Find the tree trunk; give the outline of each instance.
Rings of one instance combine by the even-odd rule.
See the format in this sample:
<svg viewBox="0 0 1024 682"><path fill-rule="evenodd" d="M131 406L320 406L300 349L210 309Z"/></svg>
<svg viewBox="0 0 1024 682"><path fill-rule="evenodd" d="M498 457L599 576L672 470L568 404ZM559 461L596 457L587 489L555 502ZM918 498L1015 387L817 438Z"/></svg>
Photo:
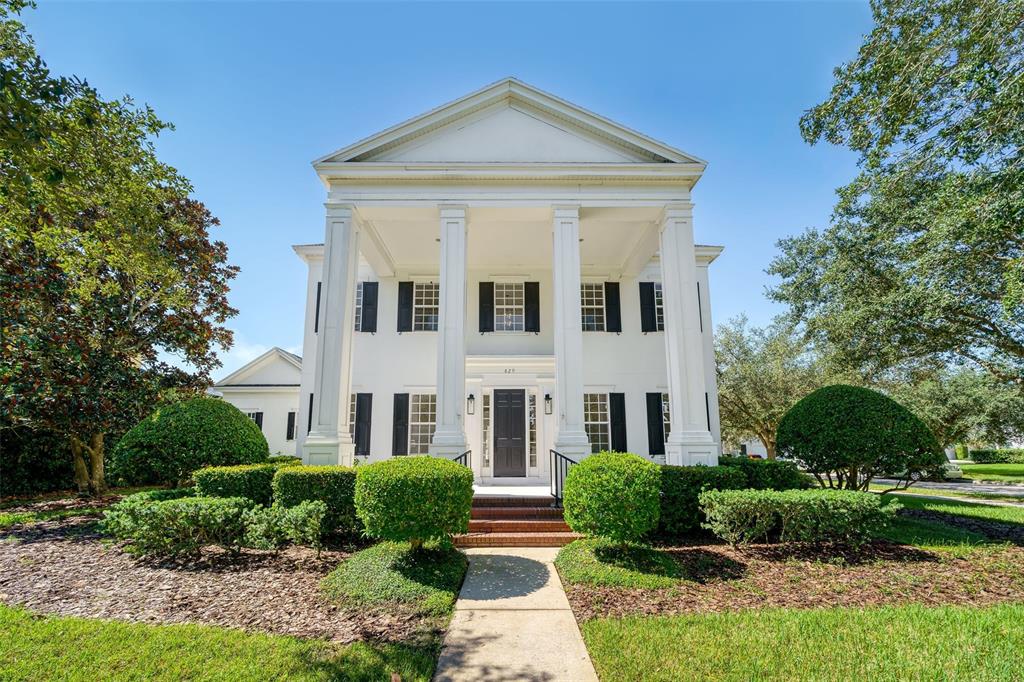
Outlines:
<svg viewBox="0 0 1024 682"><path fill-rule="evenodd" d="M776 460L776 444L773 438L763 441L766 448L767 458L770 460Z"/></svg>
<svg viewBox="0 0 1024 682"><path fill-rule="evenodd" d="M72 436L70 441L74 470L74 479L77 491L80 495L84 495L88 493L90 478L87 466L83 457L83 447L81 441L76 437Z"/></svg>
<svg viewBox="0 0 1024 682"><path fill-rule="evenodd" d="M95 433L92 437L89 449L91 473L90 480L90 491L93 495L98 496L104 494L107 489L105 478L104 455L105 455L104 442L104 435L101 433Z"/></svg>
<svg viewBox="0 0 1024 682"><path fill-rule="evenodd" d="M71 447L74 464L74 479L79 494L87 494L95 496L102 495L106 490L104 463L104 437L102 433L95 433L90 437L88 445L76 436L71 436Z"/></svg>

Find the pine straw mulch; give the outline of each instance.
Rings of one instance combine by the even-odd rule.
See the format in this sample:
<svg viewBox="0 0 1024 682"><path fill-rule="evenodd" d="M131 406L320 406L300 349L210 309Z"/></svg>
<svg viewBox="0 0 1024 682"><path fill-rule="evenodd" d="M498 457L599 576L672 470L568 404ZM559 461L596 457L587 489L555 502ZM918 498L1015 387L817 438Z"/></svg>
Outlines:
<svg viewBox="0 0 1024 682"><path fill-rule="evenodd" d="M343 643L362 640L415 642L440 635L441 624L435 619L427 619L399 610L346 609L330 602L321 593L320 580L351 553L344 548L332 548L321 553L302 547L290 547L277 553L245 549L238 557L209 547L200 558L189 562L153 562L136 559L99 535L94 519L76 518L17 526L0 532L0 603L22 606L39 613L125 620L157 624L190 622L312 638L322 638Z"/></svg>
<svg viewBox="0 0 1024 682"><path fill-rule="evenodd" d="M716 545L664 548L683 566L685 578L676 586L658 589L638 589L576 584L565 587L576 618L581 621L599 617L704 613L775 607L799 608L856 607L911 604L937 605L954 604L979 606L1005 602L1024 602L1024 548L1011 546L988 547L963 554L932 552L881 541L868 545L859 552L829 546L754 545L739 549Z"/></svg>

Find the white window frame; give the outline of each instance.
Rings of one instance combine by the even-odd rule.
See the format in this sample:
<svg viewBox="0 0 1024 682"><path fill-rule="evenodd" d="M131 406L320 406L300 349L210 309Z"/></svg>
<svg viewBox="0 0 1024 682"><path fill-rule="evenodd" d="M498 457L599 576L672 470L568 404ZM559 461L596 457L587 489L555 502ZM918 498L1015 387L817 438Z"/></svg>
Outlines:
<svg viewBox="0 0 1024 682"><path fill-rule="evenodd" d="M430 281L413 281L413 300L412 331L437 331L439 323L440 301L439 295L440 287L439 283ZM433 310L432 321L430 314Z"/></svg>
<svg viewBox="0 0 1024 682"><path fill-rule="evenodd" d="M609 394L605 392L584 393L584 426L591 444L591 452L595 453L611 449L611 427Z"/></svg>
<svg viewBox="0 0 1024 682"><path fill-rule="evenodd" d="M671 428L670 400L669 395L666 391L661 394L662 398L661 403L662 409L663 435L667 444Z"/></svg>
<svg viewBox="0 0 1024 682"><path fill-rule="evenodd" d="M482 467L486 468L490 467L490 457L491 417L491 391L482 391L481 433L482 439L481 443L482 457Z"/></svg>
<svg viewBox="0 0 1024 682"><path fill-rule="evenodd" d="M410 394L409 401L407 454L412 455L420 455L429 454L429 448L436 425L436 393L416 393ZM426 414L424 410L428 411L431 418L427 421L421 418Z"/></svg>
<svg viewBox="0 0 1024 682"><path fill-rule="evenodd" d="M357 395L354 391L350 393L349 408L349 431L350 437L354 442L355 435Z"/></svg>
<svg viewBox="0 0 1024 682"><path fill-rule="evenodd" d="M527 391L527 448L528 466L532 469L536 469L538 465L538 426L537 403L537 395L532 391Z"/></svg>
<svg viewBox="0 0 1024 682"><path fill-rule="evenodd" d="M496 333L517 333L525 331L525 283L520 281L495 281L494 285L493 298L493 328Z"/></svg>
<svg viewBox="0 0 1024 682"><path fill-rule="evenodd" d="M359 332L361 329L363 302L363 281L356 282L354 316L354 331Z"/></svg>
<svg viewBox="0 0 1024 682"><path fill-rule="evenodd" d="M580 286L581 316L581 327L583 332L603 332L607 329L605 290L603 282L582 282ZM588 313L594 317L593 321L588 324ZM595 314L600 310L600 317L598 322Z"/></svg>
<svg viewBox="0 0 1024 682"><path fill-rule="evenodd" d="M289 410L286 415L295 415L292 419L293 427L292 431L292 435L289 439L287 432L287 420L286 423L286 428L285 432L286 438L286 442L291 442L297 439L299 425L298 420L298 411L293 411Z"/></svg>
<svg viewBox="0 0 1024 682"><path fill-rule="evenodd" d="M664 331L664 309L663 288L661 282L653 282L654 295L655 315L655 329L660 332Z"/></svg>

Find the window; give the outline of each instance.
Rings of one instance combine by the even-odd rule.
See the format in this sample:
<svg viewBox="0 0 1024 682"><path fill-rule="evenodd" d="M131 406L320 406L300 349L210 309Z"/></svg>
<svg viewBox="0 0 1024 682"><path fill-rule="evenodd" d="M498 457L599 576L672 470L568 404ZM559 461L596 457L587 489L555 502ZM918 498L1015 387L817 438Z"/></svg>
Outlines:
<svg viewBox="0 0 1024 682"><path fill-rule="evenodd" d="M490 467L490 394L485 392L482 396L482 445L483 467Z"/></svg>
<svg viewBox="0 0 1024 682"><path fill-rule="evenodd" d="M287 413L286 430L286 441L291 441L295 440L297 414L294 410Z"/></svg>
<svg viewBox="0 0 1024 682"><path fill-rule="evenodd" d="M587 393L584 397L584 415L585 429L591 444L592 453L610 450L610 420L607 394Z"/></svg>
<svg viewBox="0 0 1024 682"><path fill-rule="evenodd" d="M350 436L354 442L355 435L356 415L357 393L350 393L349 410L349 432Z"/></svg>
<svg viewBox="0 0 1024 682"><path fill-rule="evenodd" d="M670 412L669 393L662 393L662 407L663 427L663 431L666 442L667 442L669 437L671 424L670 417Z"/></svg>
<svg viewBox="0 0 1024 682"><path fill-rule="evenodd" d="M499 282L494 284L494 331L525 331L524 299L524 283L503 283Z"/></svg>
<svg viewBox="0 0 1024 682"><path fill-rule="evenodd" d="M259 411L252 411L250 412L246 412L246 416L256 423L256 424L262 431L263 416L263 412Z"/></svg>
<svg viewBox="0 0 1024 682"><path fill-rule="evenodd" d="M431 282L415 282L414 286L413 331L436 331L438 327L439 307L439 284Z"/></svg>
<svg viewBox="0 0 1024 682"><path fill-rule="evenodd" d="M419 455L428 454L431 440L435 428L436 406L436 396L432 394L412 394L410 398L409 423L409 440L408 455Z"/></svg>
<svg viewBox="0 0 1024 682"><path fill-rule="evenodd" d="M603 283L581 283L581 292L582 331L605 331L605 310L604 287Z"/></svg>
<svg viewBox="0 0 1024 682"><path fill-rule="evenodd" d="M355 299L354 316L354 331L361 331L362 323L363 290L363 282L357 282L356 285Z"/></svg>
<svg viewBox="0 0 1024 682"><path fill-rule="evenodd" d="M529 467L537 467L537 411L536 413L537 400L534 394L528 395L528 443Z"/></svg>
<svg viewBox="0 0 1024 682"><path fill-rule="evenodd" d="M655 310L656 322L656 331L664 331L664 315L663 294L662 285L660 282L656 282L653 287L654 291Z"/></svg>

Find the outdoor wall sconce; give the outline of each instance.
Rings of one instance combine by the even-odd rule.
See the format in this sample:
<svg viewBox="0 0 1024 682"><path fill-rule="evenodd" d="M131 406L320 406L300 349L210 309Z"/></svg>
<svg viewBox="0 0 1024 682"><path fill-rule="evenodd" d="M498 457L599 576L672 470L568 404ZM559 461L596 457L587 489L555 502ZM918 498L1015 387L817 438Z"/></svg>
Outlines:
<svg viewBox="0 0 1024 682"><path fill-rule="evenodd" d="M552 414L552 398L550 394L545 394L544 399L544 412L547 416Z"/></svg>
<svg viewBox="0 0 1024 682"><path fill-rule="evenodd" d="M475 396L471 392L467 399L467 414L472 416L475 412Z"/></svg>

